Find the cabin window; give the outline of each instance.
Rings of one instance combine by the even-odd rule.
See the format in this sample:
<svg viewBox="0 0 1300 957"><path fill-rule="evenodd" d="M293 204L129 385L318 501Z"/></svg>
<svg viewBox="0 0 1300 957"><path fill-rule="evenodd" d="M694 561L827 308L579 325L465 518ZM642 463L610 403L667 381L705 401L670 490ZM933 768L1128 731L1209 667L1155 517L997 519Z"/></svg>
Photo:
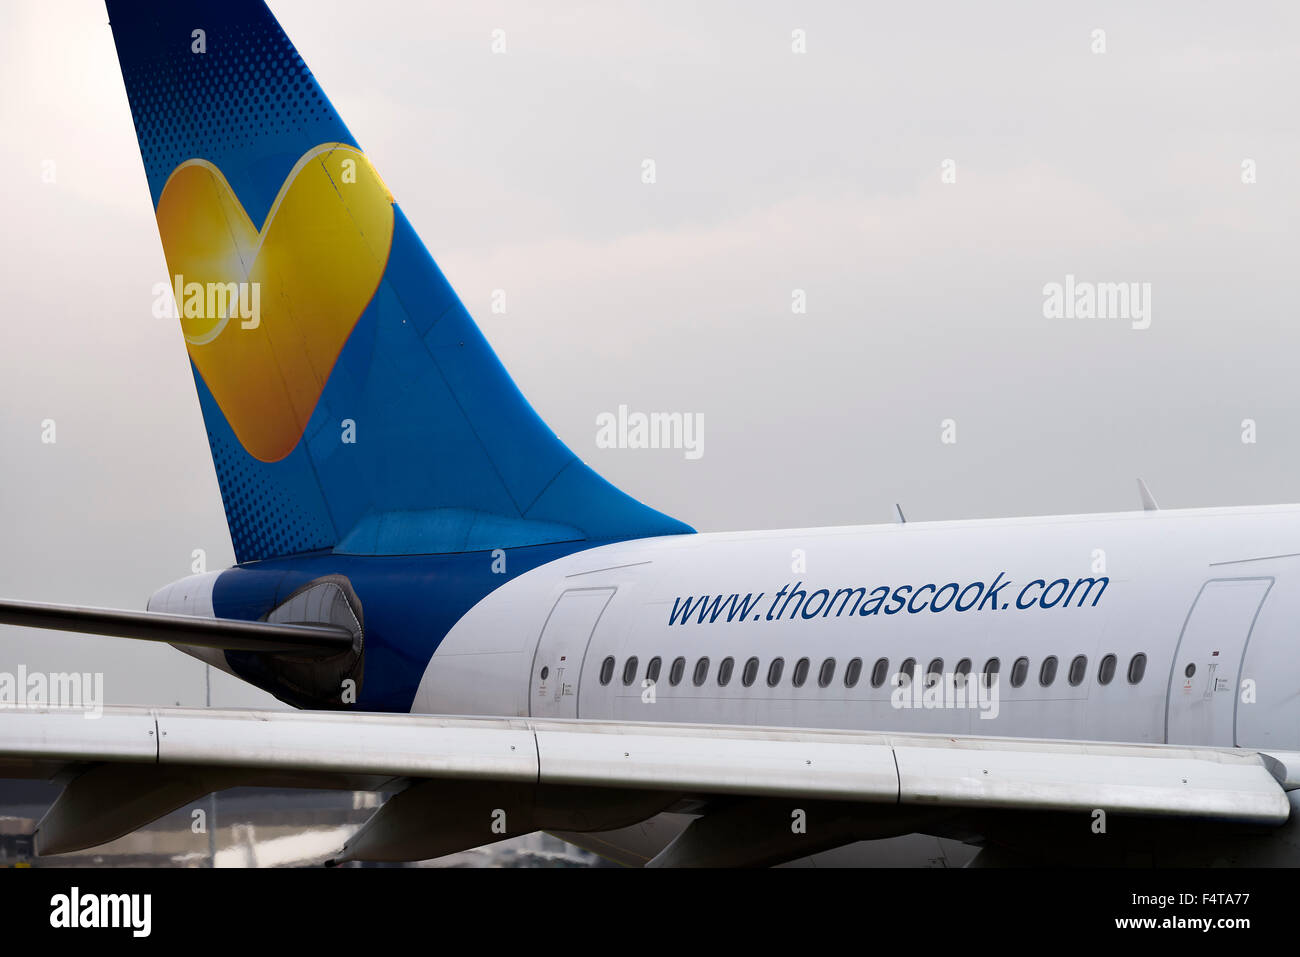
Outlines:
<svg viewBox="0 0 1300 957"><path fill-rule="evenodd" d="M1134 655L1130 662L1128 669L1128 682L1135 685L1141 682L1144 675L1147 660L1145 653L1139 653Z"/></svg>
<svg viewBox="0 0 1300 957"><path fill-rule="evenodd" d="M1076 687L1082 684L1086 676L1087 658L1083 655L1078 655L1072 660L1068 674L1068 680L1070 685Z"/></svg>
<svg viewBox="0 0 1300 957"><path fill-rule="evenodd" d="M742 673L742 686L749 687L753 685L757 677L760 665L758 657L752 657L747 660Z"/></svg>
<svg viewBox="0 0 1300 957"><path fill-rule="evenodd" d="M874 665L871 678L871 683L873 688L881 688L887 680L889 663L887 658L880 658Z"/></svg>
<svg viewBox="0 0 1300 957"><path fill-rule="evenodd" d="M1054 656L1048 656L1043 662L1040 668L1039 680L1041 686L1046 687L1051 686L1055 679L1057 671L1058 659Z"/></svg>
<svg viewBox="0 0 1300 957"><path fill-rule="evenodd" d="M773 660L769 666L767 677L767 683L769 687L776 687L780 681L782 675L784 664L784 658L778 657Z"/></svg>
<svg viewBox="0 0 1300 957"><path fill-rule="evenodd" d="M809 659L805 657L797 660L792 675L792 683L794 687L802 687L805 683L808 675L810 664Z"/></svg>
<svg viewBox="0 0 1300 957"><path fill-rule="evenodd" d="M676 687L681 681L683 677L686 663L685 657L677 657L673 662L670 668L669 681L670 686Z"/></svg>
<svg viewBox="0 0 1300 957"><path fill-rule="evenodd" d="M859 681L862 669L862 659L858 658L854 658L847 664L844 679L844 683L847 688L854 688Z"/></svg>
<svg viewBox="0 0 1300 957"><path fill-rule="evenodd" d="M659 678L661 670L661 657L655 656L650 661L647 666L646 679L652 683L656 683Z"/></svg>
<svg viewBox="0 0 1300 957"><path fill-rule="evenodd" d="M1114 677L1117 665L1117 656L1113 654L1107 654L1102 659L1099 667L1098 680L1101 685L1108 685Z"/></svg>
<svg viewBox="0 0 1300 957"><path fill-rule="evenodd" d="M1000 660L995 657L989 659L984 666L983 677L984 686L991 689L997 682L1000 670Z"/></svg>
<svg viewBox="0 0 1300 957"><path fill-rule="evenodd" d="M1021 657L1016 660L1013 665L1010 682L1013 688L1020 688L1025 682L1029 668L1029 661L1027 657Z"/></svg>
<svg viewBox="0 0 1300 957"><path fill-rule="evenodd" d="M827 658L823 662L819 671L818 680L819 687L824 688L828 687L831 683L833 679L835 671L836 663L834 658Z"/></svg>
<svg viewBox="0 0 1300 957"><path fill-rule="evenodd" d="M915 676L916 662L915 658L906 658L900 666L898 685L902 686L910 686Z"/></svg>
<svg viewBox="0 0 1300 957"><path fill-rule="evenodd" d="M717 675L717 682L720 688L728 685L731 679L734 667L734 659L731 657L726 657L720 663Z"/></svg>
<svg viewBox="0 0 1300 957"><path fill-rule="evenodd" d="M707 657L702 657L697 661L693 675L693 684L698 687L703 685L707 678L710 666L710 659Z"/></svg>
<svg viewBox="0 0 1300 957"><path fill-rule="evenodd" d="M599 680L601 685L608 685L612 678L615 666L615 660L613 656L607 656L602 663L599 675Z"/></svg>
<svg viewBox="0 0 1300 957"><path fill-rule="evenodd" d="M967 679L972 667L971 659L967 658L963 658L958 663L955 669L955 687L965 688Z"/></svg>
<svg viewBox="0 0 1300 957"><path fill-rule="evenodd" d="M926 687L931 687L938 683L942 676L943 672L944 662L942 658L935 658L930 663L926 675Z"/></svg>
<svg viewBox="0 0 1300 957"><path fill-rule="evenodd" d="M622 681L624 686L629 686L633 684L636 678L638 667L638 658L632 655L625 663L622 674Z"/></svg>

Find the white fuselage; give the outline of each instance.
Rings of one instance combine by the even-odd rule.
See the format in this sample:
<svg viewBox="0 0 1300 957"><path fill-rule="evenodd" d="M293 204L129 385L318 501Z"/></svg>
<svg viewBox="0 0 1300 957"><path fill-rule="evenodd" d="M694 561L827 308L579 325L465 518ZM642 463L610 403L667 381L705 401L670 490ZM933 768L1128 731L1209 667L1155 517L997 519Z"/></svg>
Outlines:
<svg viewBox="0 0 1300 957"><path fill-rule="evenodd" d="M424 674L412 709L417 712L510 715L925 732L1300 749L1300 657L1292 652L1300 609L1300 505L692 535L626 542L583 551L525 573L484 598L448 633ZM900 691L898 676L913 660L917 683ZM977 677L994 658L999 676L982 688ZM853 660L862 662L856 681L845 681ZM1053 678L1043 671L1048 657L1057 659Z"/></svg>
<svg viewBox="0 0 1300 957"><path fill-rule="evenodd" d="M524 574L486 597L453 628L429 663L413 711L938 732L1280 748L1300 748L1300 657L1289 653L1300 612L1300 507L1283 506L695 535L627 542L580 552ZM948 675L966 658L978 674L995 657L1001 674L988 693L969 693L967 706L916 706L918 693L898 694L896 675L910 658L920 679L935 660ZM1115 675L1103 685L1098 672L1106 655L1116 655ZM1011 671L1018 658L1029 659L1026 679L1014 688ZM855 657L863 666L854 687L845 686L845 670ZM702 624L698 603L684 624L684 601L708 596ZM1058 660L1055 678L1044 686L1040 672L1049 655ZM656 656L662 663L651 694L646 685L647 667ZM807 679L795 688L794 669L801 658L810 659ZM1140 681L1128 680L1134 655L1147 657ZM743 684L744 663L758 658L758 680ZM1084 655L1083 680L1071 684L1070 666ZM834 659L834 672L824 688L818 679L825 660ZM734 660L730 682L719 687L719 665ZM743 618L730 595L754 596ZM883 587L892 593L871 613L871 595ZM785 660L780 679L769 685L771 661ZM603 684L600 665L613 657L613 677ZM880 659L887 661L884 683L871 680ZM672 663L682 657L682 680L672 682ZM702 683L694 679L701 658L710 659ZM809 598L777 598L795 585ZM630 684L624 681L628 658L638 658ZM940 611L929 605L948 582L958 586L939 596Z"/></svg>

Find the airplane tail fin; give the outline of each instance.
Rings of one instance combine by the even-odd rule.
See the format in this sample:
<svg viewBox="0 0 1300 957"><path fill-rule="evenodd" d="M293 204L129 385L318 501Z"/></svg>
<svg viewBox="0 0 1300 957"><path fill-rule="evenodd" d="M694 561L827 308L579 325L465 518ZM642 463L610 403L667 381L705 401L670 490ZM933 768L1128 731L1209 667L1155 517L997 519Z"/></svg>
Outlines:
<svg viewBox="0 0 1300 957"><path fill-rule="evenodd" d="M688 527L630 498L587 467L553 434L525 400L272 14L260 0L107 0L109 16L237 559L256 560L329 548L347 554L405 554L467 551L565 541L608 540L690 532Z"/></svg>

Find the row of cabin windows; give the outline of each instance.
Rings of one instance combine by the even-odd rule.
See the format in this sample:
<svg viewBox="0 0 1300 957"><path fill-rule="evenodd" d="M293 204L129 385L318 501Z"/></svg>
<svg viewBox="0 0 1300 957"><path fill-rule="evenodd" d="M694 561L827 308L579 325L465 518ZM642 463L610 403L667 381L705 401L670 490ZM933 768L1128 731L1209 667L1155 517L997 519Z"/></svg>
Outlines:
<svg viewBox="0 0 1300 957"><path fill-rule="evenodd" d="M1076 655L1070 662L1066 675L1069 686L1081 686L1087 678L1088 660L1086 655ZM1048 656L1039 664L1037 683L1044 688L1054 685L1060 664L1056 656ZM1115 654L1107 654L1101 659L1096 676L1099 685L1110 685L1116 674L1119 660ZM1020 688L1027 682L1031 666L1028 657L1019 657L1012 664L1009 680L1012 688ZM1128 661L1126 680L1133 685L1139 684L1144 677L1147 659L1144 653L1137 653ZM828 688L834 680L837 668L836 658L825 658L816 672L817 687ZM854 657L846 665L842 678L845 688L856 688L862 676L863 659ZM875 662L869 677L871 688L881 688L889 678L889 659L881 657ZM791 684L798 689L807 683L812 667L809 657L796 660L791 675ZM750 687L759 679L760 659L752 656L745 663L740 675L741 686ZM698 688L708 681L711 665L709 657L701 657L695 662L690 681ZM715 679L719 688L729 685L734 675L735 658L725 657L719 663ZM768 664L765 680L769 687L776 687L781 682L785 666L785 658L777 657ZM675 687L682 683L687 667L687 658L678 656L672 661L668 674L668 685ZM633 686L639 674L639 659L633 655L624 661L621 676L623 686ZM986 662L982 673L985 686L990 687L997 681L1001 670L1001 660L995 657ZM610 685L617 664L614 656L607 656L602 663L598 679L601 685ZM927 687L939 681L944 672L943 658L931 660L925 673ZM909 684L915 678L916 658L906 658L895 674L896 680L906 679ZM962 658L954 668L954 681L963 687L972 667L972 659ZM657 656L648 661L644 679L657 684L663 661Z"/></svg>

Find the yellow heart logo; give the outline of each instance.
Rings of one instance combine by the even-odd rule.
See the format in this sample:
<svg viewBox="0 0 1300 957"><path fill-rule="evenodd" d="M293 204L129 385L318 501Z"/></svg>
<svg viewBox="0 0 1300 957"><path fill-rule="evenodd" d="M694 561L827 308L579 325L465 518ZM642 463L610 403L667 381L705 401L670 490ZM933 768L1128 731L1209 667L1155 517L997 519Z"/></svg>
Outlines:
<svg viewBox="0 0 1300 957"><path fill-rule="evenodd" d="M222 173L207 160L188 160L173 171L160 195L156 215L168 265L177 291L177 303L189 355L243 447L260 461L275 462L287 456L298 443L342 349L382 279L391 249L394 221L393 196L362 152L342 144L321 144L302 156L285 180L259 231L253 224Z"/></svg>

